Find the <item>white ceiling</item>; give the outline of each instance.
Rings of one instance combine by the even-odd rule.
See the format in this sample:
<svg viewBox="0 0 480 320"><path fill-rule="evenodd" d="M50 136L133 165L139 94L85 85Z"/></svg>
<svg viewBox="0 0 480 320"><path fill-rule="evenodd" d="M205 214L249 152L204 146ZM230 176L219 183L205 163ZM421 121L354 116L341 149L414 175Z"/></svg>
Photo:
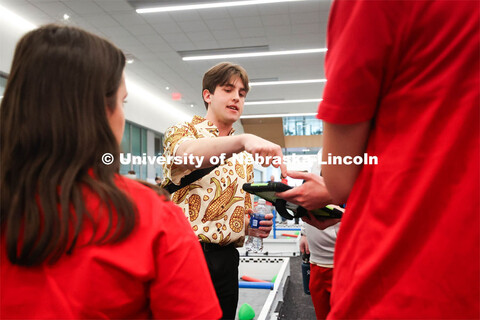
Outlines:
<svg viewBox="0 0 480 320"><path fill-rule="evenodd" d="M127 53L133 54L136 58L135 63L127 65L127 72L140 78L157 92L169 95L173 92L180 92L183 100L173 103L185 111L201 114L205 113L201 94L201 82L204 72L221 60L193 61L183 61L177 51L227 48L249 46L268 46L270 51L316 48L326 47L326 29L331 0L310 0L295 2L163 13L137 14L133 6L140 7L146 3L197 3L206 1L137 1L115 0L0 0L1 4L37 25L63 20L63 16L66 12L70 17L69 23L83 28L109 39ZM325 53L267 57L228 59L245 67L251 79L275 78L281 80L324 78L323 62ZM324 83L313 84L266 86L252 87L246 101L263 100L311 99L321 97ZM261 114L315 112L319 103L311 103L245 106L244 115ZM194 109L190 108L191 103L195 104Z"/></svg>

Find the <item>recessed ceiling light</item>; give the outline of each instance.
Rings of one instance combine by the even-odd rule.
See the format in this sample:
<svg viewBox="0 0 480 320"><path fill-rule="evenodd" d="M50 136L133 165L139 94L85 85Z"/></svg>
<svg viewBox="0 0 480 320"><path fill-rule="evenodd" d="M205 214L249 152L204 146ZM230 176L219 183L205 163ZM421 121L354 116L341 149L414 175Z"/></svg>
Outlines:
<svg viewBox="0 0 480 320"><path fill-rule="evenodd" d="M321 97L316 99L307 99L287 100L280 100L260 101L249 101L244 103L244 105L258 105L277 104L282 104L299 103L318 102L322 101Z"/></svg>
<svg viewBox="0 0 480 320"><path fill-rule="evenodd" d="M237 58L260 57L282 55L304 54L313 53L323 53L327 51L327 48L315 48L311 49L288 50L280 51L269 51L241 53L225 54L212 55L194 56L186 56L182 57L182 61L192 61L205 60L222 59Z"/></svg>
<svg viewBox="0 0 480 320"><path fill-rule="evenodd" d="M70 16L66 13L63 15L63 19L65 20L69 20Z"/></svg>
<svg viewBox="0 0 480 320"><path fill-rule="evenodd" d="M166 90L170 90L170 87L166 86L165 88Z"/></svg>
<svg viewBox="0 0 480 320"><path fill-rule="evenodd" d="M264 118L268 118L287 117L306 116L315 116L318 114L316 113L291 113L287 114L268 114L248 115L244 115L239 118L243 119L247 119Z"/></svg>
<svg viewBox="0 0 480 320"><path fill-rule="evenodd" d="M250 87L251 86L262 86L275 85L296 84L320 83L328 81L325 79L306 79L304 80L296 80L276 81L269 81L249 82Z"/></svg>
<svg viewBox="0 0 480 320"><path fill-rule="evenodd" d="M266 4L286 2L301 1L305 0L249 0L247 1L231 1L211 3L195 4L188 5L168 6L153 7L151 8L136 9L136 12L141 14L146 13L150 13L167 12L176 11L193 10L208 9L230 7L251 5Z"/></svg>
<svg viewBox="0 0 480 320"><path fill-rule="evenodd" d="M126 63L131 64L134 62L135 62L136 58L133 54L126 52L128 53L124 53L126 59Z"/></svg>

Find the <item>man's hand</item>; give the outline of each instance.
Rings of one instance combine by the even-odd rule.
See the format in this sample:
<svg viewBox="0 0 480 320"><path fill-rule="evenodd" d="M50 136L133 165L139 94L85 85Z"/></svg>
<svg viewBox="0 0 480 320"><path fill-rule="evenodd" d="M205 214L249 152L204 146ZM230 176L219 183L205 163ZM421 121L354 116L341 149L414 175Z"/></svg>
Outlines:
<svg viewBox="0 0 480 320"><path fill-rule="evenodd" d="M301 186L280 193L276 193L277 196L291 202L301 206L309 210L313 210L321 208L329 204L334 203L324 183L323 177L312 173L307 173L291 171L287 171L287 175L293 178L306 180ZM303 221L317 228L322 230L339 222L341 219L327 219L316 216L309 212L308 211L307 216L302 217Z"/></svg>
<svg viewBox="0 0 480 320"><path fill-rule="evenodd" d="M301 219L305 222L317 228L318 229L323 230L331 226L336 224L342 220L340 219L333 219L329 218L329 219L324 218L313 215L311 212L307 212L307 215L302 217Z"/></svg>
<svg viewBox="0 0 480 320"><path fill-rule="evenodd" d="M242 134L244 150L253 155L257 155L263 158L266 161L261 165L265 167L272 165L277 168L280 167L282 175L286 176L287 171L286 166L283 160L283 155L282 150L280 146L267 140L251 134ZM280 159L280 163L273 163L274 161L278 159Z"/></svg>
<svg viewBox="0 0 480 320"><path fill-rule="evenodd" d="M300 251L302 254L307 253L305 254L310 254L309 247L307 239L305 235L302 235L300 241L299 245Z"/></svg>
<svg viewBox="0 0 480 320"><path fill-rule="evenodd" d="M268 237L270 232L272 229L273 223L272 219L274 218L273 214L266 214L265 217L266 220L260 221L260 227L257 229L260 231L258 236L262 238L264 238ZM249 228L249 220L247 216L245 216L246 226L246 235L250 235L251 228ZM251 215L253 211L254 210L251 209L247 210L247 213Z"/></svg>
<svg viewBox="0 0 480 320"><path fill-rule="evenodd" d="M306 181L302 185L280 193L276 193L276 196L301 206L309 210L313 210L321 208L329 204L334 203L324 183L323 177L312 173L308 173L292 171L288 171L287 175L295 179L302 179Z"/></svg>

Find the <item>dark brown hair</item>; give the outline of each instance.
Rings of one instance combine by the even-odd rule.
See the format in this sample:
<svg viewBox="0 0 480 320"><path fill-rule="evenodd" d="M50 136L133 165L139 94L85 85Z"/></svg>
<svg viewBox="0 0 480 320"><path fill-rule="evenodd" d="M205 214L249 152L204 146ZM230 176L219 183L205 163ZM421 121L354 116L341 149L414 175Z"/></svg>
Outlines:
<svg viewBox="0 0 480 320"><path fill-rule="evenodd" d="M205 89L207 89L213 95L217 86L224 86L230 81L233 76L238 76L242 81L245 88L245 93L248 93L249 89L249 82L247 73L245 69L239 65L234 64L229 62L222 62L209 69L204 75L203 80L202 96ZM208 109L208 103L204 101L206 109Z"/></svg>
<svg viewBox="0 0 480 320"><path fill-rule="evenodd" d="M108 166L102 164L101 155L108 152L119 157L119 146L108 122L106 106L114 111L116 94L120 85L126 57L119 49L106 40L77 28L50 24L27 33L17 44L10 74L0 109L0 157L1 161L0 186L1 230L6 239L7 255L12 263L26 266L39 264L45 261L54 263L65 253L71 252L84 225L88 220L93 226L93 233L89 243L103 244L120 242L131 233L136 224L136 210L132 200L113 183L119 168L118 162ZM107 216L94 216L92 212L87 212L82 193L86 188L98 195L107 210L103 211ZM108 219L108 226L104 234L95 236L98 219Z"/></svg>

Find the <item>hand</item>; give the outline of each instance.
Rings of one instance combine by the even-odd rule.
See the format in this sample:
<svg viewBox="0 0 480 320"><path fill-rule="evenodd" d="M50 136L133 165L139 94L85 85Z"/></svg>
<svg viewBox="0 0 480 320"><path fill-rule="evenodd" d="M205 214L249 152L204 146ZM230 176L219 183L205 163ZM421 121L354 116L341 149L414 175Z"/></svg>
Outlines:
<svg viewBox="0 0 480 320"><path fill-rule="evenodd" d="M261 166L268 167L269 165L273 165L276 168L280 167L282 175L286 176L287 172L285 163L284 163L282 150L280 146L267 140L261 138L257 136L250 134L243 134L243 140L244 150L253 155L253 156L257 155L263 158L265 161ZM280 163L276 163L279 161L280 159Z"/></svg>
<svg viewBox="0 0 480 320"><path fill-rule="evenodd" d="M310 254L309 247L307 239L305 235L302 235L300 241L299 245L300 249L300 251L303 255L303 253Z"/></svg>
<svg viewBox="0 0 480 320"><path fill-rule="evenodd" d="M247 209L244 217L245 229L245 235L248 235L249 233L249 229L250 217L253 213L253 210L251 209Z"/></svg>
<svg viewBox="0 0 480 320"><path fill-rule="evenodd" d="M336 224L342 220L340 219L327 219L319 217L314 215L309 211L305 217L304 215L301 219L305 222L317 228L318 229L323 230L331 226Z"/></svg>
<svg viewBox="0 0 480 320"><path fill-rule="evenodd" d="M313 210L321 208L329 204L334 203L324 183L323 177L312 173L308 173L292 171L288 171L287 175L296 179L302 179L306 181L302 185L280 193L276 193L276 196L301 206L309 210Z"/></svg>
<svg viewBox="0 0 480 320"><path fill-rule="evenodd" d="M269 213L270 214L266 214L265 217L266 220L259 221L260 227L258 228L259 232L258 236L261 238L266 238L268 237L270 232L272 229L273 223L272 218L273 220L273 214ZM250 232L251 228L248 228L248 233Z"/></svg>

